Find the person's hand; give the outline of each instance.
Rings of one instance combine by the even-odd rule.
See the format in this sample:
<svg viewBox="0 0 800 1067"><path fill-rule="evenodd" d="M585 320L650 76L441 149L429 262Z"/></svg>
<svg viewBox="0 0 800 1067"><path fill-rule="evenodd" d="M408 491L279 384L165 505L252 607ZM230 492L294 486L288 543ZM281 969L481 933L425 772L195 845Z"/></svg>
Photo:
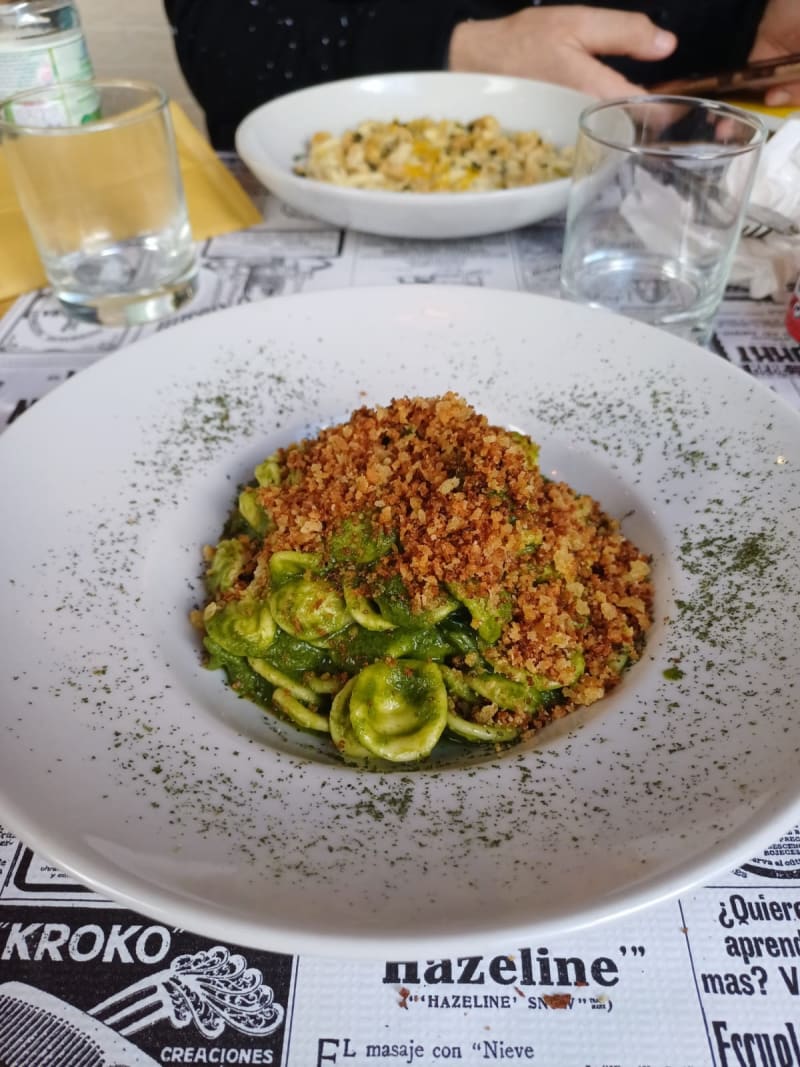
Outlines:
<svg viewBox="0 0 800 1067"><path fill-rule="evenodd" d="M455 27L450 42L449 65L451 70L497 73L520 76L561 84L601 97L626 96L643 90L597 59L596 55L623 55L646 61L660 60L672 53L678 42L673 34L658 27L644 14L577 5L527 8L503 18L462 22ZM798 0L786 0L787 4L796 4Z"/></svg>
<svg viewBox="0 0 800 1067"><path fill-rule="evenodd" d="M800 50L800 5L797 0L769 0L758 28L756 38L749 57L750 61L774 59ZM774 87L768 90L765 97L765 103L770 106L781 106L800 103L800 80Z"/></svg>

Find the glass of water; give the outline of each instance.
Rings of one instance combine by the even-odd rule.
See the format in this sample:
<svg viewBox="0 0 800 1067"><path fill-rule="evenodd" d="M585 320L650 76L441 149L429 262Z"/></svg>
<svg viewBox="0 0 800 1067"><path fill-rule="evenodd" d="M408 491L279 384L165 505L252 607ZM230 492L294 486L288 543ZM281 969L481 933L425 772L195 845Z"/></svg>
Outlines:
<svg viewBox="0 0 800 1067"><path fill-rule="evenodd" d="M21 93L0 104L0 141L24 212L55 296L69 312L80 318L109 325L140 324L162 317L189 301L197 289L197 258L187 214L168 102L160 88L144 83L116 80L58 84ZM95 105L87 118L76 120L71 100L91 96Z"/></svg>
<svg viewBox="0 0 800 1067"><path fill-rule="evenodd" d="M655 95L598 103L581 114L562 261L561 293L567 299L616 311L667 329L703 345L709 340L714 316L723 296L766 131L758 116L721 103L698 99Z"/></svg>

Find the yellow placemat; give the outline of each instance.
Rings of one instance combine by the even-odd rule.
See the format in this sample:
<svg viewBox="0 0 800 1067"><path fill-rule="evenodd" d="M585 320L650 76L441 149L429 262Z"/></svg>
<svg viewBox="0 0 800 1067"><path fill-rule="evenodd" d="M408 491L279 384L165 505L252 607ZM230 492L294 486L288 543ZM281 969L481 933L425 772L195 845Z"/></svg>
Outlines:
<svg viewBox="0 0 800 1067"><path fill-rule="evenodd" d="M798 113L800 110L797 106L777 107L768 107L762 104L732 99L727 102L732 105L740 107L746 110L751 110L765 115L777 118L784 118L792 114Z"/></svg>
<svg viewBox="0 0 800 1067"><path fill-rule="evenodd" d="M172 102L171 109L192 232L195 240L202 240L214 235L244 228L258 222L261 216L255 206L234 177L220 161L206 139L192 124L180 106ZM43 286L46 282L43 269L21 210L0 147L0 316L4 313L16 297L23 293Z"/></svg>

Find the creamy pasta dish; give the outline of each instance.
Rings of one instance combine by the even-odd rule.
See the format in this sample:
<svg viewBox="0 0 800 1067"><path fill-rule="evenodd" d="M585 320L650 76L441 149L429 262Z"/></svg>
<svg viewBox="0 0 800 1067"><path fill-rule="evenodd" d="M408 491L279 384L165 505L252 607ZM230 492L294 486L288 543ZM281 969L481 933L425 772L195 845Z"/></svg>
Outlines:
<svg viewBox="0 0 800 1067"><path fill-rule="evenodd" d="M338 136L319 131L311 137L306 157L295 166L295 173L318 180L361 189L422 192L450 192L500 190L563 178L571 173L573 148L559 148L545 141L535 131L515 132L503 130L495 116L485 116L465 124L454 120L422 118L405 122L366 121Z"/></svg>
<svg viewBox="0 0 800 1067"><path fill-rule="evenodd" d="M551 721L605 696L640 655L653 610L649 561L592 498L541 475L537 447L527 436L492 425L454 393L432 398L397 399L384 407L360 408L348 421L267 456L241 490L218 543L205 549L207 602L192 615L203 636L209 668L223 668L234 691L300 727L325 735L346 761L423 761L444 738L498 747L527 738Z"/></svg>

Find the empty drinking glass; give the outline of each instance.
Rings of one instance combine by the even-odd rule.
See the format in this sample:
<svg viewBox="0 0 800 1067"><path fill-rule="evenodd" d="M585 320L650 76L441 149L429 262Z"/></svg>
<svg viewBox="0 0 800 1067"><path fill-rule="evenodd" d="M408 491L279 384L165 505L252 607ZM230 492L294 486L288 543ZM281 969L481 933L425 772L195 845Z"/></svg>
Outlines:
<svg viewBox="0 0 800 1067"><path fill-rule="evenodd" d="M611 309L664 328L702 344L710 337L713 319L724 292L766 130L758 116L721 103L682 97L644 96L592 105L581 114L567 218L561 277L562 296L589 305Z"/></svg>
<svg viewBox="0 0 800 1067"><path fill-rule="evenodd" d="M116 80L60 84L21 93L0 104L0 139L18 195L54 294L70 312L83 319L114 325L148 322L176 309L190 299L197 288L197 258L188 220L167 98L159 88L144 83ZM90 94L97 105L88 121L76 121L70 102ZM25 117L35 113L36 124Z"/></svg>

